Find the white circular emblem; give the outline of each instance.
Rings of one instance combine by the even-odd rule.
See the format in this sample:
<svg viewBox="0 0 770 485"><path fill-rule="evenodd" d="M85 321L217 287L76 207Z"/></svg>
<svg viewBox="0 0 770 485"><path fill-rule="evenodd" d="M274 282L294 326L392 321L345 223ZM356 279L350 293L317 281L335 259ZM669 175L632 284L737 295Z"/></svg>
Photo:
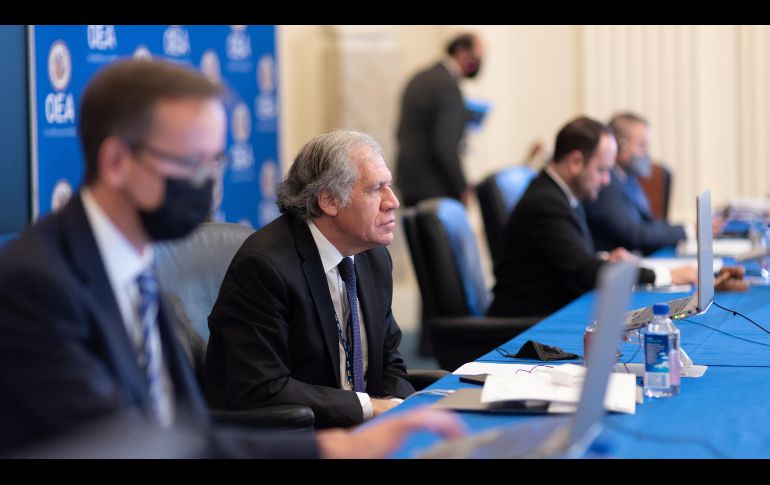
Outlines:
<svg viewBox="0 0 770 485"><path fill-rule="evenodd" d="M72 72L72 64L70 52L65 43L58 39L50 48L48 58L48 72L50 81L55 90L62 91L67 87L70 81Z"/></svg>
<svg viewBox="0 0 770 485"><path fill-rule="evenodd" d="M68 202L72 195L72 187L68 181L64 179L60 179L56 183L52 192L51 201L51 207L53 212L57 211Z"/></svg>
<svg viewBox="0 0 770 485"><path fill-rule="evenodd" d="M201 58L200 67L204 75L211 81L215 83L220 83L221 79L220 63L217 54L212 48L204 52Z"/></svg>
<svg viewBox="0 0 770 485"><path fill-rule="evenodd" d="M257 68L257 81L260 91L264 93L267 92L272 92L275 88L274 63L273 57L269 55L263 55L259 60Z"/></svg>
<svg viewBox="0 0 770 485"><path fill-rule="evenodd" d="M139 45L136 49L133 54L133 59L152 60L152 55L148 48L143 45Z"/></svg>
<svg viewBox="0 0 770 485"><path fill-rule="evenodd" d="M240 103L233 109L231 122L233 138L236 142L246 142L249 138L251 130L251 115L247 106L243 103Z"/></svg>
<svg viewBox="0 0 770 485"><path fill-rule="evenodd" d="M276 163L272 160L265 160L262 165L260 172L260 186L263 198L271 198L275 196L277 168Z"/></svg>

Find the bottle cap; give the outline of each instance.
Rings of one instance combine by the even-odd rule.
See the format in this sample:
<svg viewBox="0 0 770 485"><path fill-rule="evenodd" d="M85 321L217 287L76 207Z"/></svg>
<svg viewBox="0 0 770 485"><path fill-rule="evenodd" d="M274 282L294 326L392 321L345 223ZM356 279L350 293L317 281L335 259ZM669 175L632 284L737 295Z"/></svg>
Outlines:
<svg viewBox="0 0 770 485"><path fill-rule="evenodd" d="M653 314L656 315L668 315L669 311L669 305L666 303L659 303L653 305Z"/></svg>

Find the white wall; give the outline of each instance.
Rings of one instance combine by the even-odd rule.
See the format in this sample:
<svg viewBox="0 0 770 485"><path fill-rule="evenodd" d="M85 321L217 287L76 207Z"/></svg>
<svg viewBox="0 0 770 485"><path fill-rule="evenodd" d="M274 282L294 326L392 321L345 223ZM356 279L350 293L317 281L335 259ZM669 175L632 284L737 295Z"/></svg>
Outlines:
<svg viewBox="0 0 770 485"><path fill-rule="evenodd" d="M469 134L464 170L472 184L504 166L521 162L534 142L542 142L548 155L559 127L581 113L606 121L618 110L634 110L648 118L652 127L651 154L673 168L674 179L670 213L671 220L694 222L694 195L709 187L715 207L735 196L758 197L770 195L770 171L766 162L770 156L770 26L447 26L279 26L278 35L282 98L281 166L285 172L301 144L320 132L339 126L370 131L381 141L392 167L400 93L412 74L441 58L446 40L460 30L475 30L486 42L486 57L478 79L462 81L461 88L467 96L491 102L492 108L480 132ZM473 203L468 211L483 256L487 250L478 207ZM395 258L407 258L400 233L391 248ZM489 258L483 257L484 271L491 284Z"/></svg>

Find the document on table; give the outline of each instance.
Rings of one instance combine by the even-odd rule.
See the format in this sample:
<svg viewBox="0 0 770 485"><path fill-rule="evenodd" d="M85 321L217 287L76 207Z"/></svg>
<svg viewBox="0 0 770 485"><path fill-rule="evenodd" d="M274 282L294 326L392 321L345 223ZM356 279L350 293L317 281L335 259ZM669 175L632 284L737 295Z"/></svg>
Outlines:
<svg viewBox="0 0 770 485"><path fill-rule="evenodd" d="M499 375L492 374L486 379L481 397L481 403L498 403L508 401L518 401L537 400L574 406L579 402L582 388L582 379L574 379L575 372L560 372L557 365L552 368L539 368L531 372L520 372L511 374ZM622 373L611 373L604 401L605 408L610 411L634 414L636 405L636 377L632 374ZM579 367L572 364L562 364L566 366Z"/></svg>

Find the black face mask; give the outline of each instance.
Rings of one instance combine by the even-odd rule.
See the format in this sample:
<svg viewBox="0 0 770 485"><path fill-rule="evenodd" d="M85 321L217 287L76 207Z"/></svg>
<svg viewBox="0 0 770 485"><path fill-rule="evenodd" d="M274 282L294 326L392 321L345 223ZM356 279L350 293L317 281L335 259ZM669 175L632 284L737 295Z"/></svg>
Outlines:
<svg viewBox="0 0 770 485"><path fill-rule="evenodd" d="M475 78L478 74L480 70L481 64L481 60L479 59L472 63L468 67L464 74L467 79Z"/></svg>
<svg viewBox="0 0 770 485"><path fill-rule="evenodd" d="M213 188L213 180L208 180L200 187L194 186L189 180L166 178L165 199L162 205L154 211L147 211L139 210L140 219L151 240L157 241L181 238L189 234L199 224L204 221L211 208Z"/></svg>

